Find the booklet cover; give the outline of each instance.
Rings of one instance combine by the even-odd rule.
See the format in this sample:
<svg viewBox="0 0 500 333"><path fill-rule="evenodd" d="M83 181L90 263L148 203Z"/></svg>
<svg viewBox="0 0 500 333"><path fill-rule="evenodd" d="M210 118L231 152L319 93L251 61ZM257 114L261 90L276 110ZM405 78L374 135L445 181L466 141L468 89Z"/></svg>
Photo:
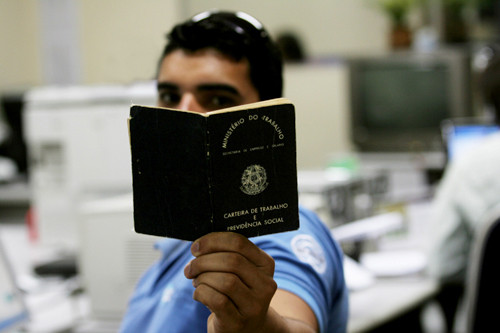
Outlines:
<svg viewBox="0 0 500 333"><path fill-rule="evenodd" d="M209 112L204 114L157 107L133 105L130 110L129 129L132 161L135 232L188 240L194 240L212 231L228 231L237 232L249 237L299 229L298 210L295 120L295 108L288 99L280 98Z"/></svg>

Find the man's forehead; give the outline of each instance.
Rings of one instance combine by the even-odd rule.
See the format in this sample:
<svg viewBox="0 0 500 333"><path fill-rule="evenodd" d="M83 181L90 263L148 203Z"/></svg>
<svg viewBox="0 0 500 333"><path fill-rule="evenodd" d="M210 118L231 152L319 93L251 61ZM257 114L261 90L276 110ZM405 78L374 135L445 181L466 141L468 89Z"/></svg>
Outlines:
<svg viewBox="0 0 500 333"><path fill-rule="evenodd" d="M247 59L237 61L224 55L220 52L214 49L205 49L193 52L178 49L165 56L162 61L158 75L158 83L166 82L185 85L216 84L237 85L250 83L249 68Z"/></svg>
<svg viewBox="0 0 500 333"><path fill-rule="evenodd" d="M244 57L240 59L236 59L229 55L223 53L215 48L210 47L193 51L184 49L177 49L168 54L164 57L162 62L166 62L174 60L180 61L184 60L186 61L199 59L199 60L205 62L218 62L223 63L229 66L243 66L248 67L249 65L248 59Z"/></svg>
<svg viewBox="0 0 500 333"><path fill-rule="evenodd" d="M182 53L182 54L190 56L198 56L209 55L222 58L222 59L226 59L234 62L238 62L240 61L231 56L222 52L214 47L206 47L201 49L193 50L179 48L173 51L174 52ZM243 56L242 59L244 58Z"/></svg>

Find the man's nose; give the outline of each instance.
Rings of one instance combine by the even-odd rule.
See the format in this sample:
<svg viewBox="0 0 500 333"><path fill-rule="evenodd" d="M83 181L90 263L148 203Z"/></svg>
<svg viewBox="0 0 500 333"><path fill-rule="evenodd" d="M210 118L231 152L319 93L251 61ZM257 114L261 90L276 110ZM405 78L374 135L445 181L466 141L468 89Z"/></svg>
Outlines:
<svg viewBox="0 0 500 333"><path fill-rule="evenodd" d="M179 109L182 110L197 112L202 113L207 112L201 106L198 102L194 95L190 93L186 93L182 95L182 96L178 106Z"/></svg>

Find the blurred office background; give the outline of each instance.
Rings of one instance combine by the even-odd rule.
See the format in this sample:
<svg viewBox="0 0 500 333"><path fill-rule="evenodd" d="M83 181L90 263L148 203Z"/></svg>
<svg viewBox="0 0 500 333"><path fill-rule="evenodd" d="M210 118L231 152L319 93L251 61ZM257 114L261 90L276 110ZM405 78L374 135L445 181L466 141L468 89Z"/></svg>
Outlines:
<svg viewBox="0 0 500 333"><path fill-rule="evenodd" d="M0 79L0 90L7 99L18 93L24 93L32 88L51 86L125 85L154 79L158 55L162 49L165 33L176 22L197 12L211 8L242 9L261 19L275 37L289 31L299 37L309 66L289 66L287 73L288 78L284 93L298 104L299 154L299 168L323 167L330 162L326 153L347 152L357 149L352 137L350 120L352 111L348 61L355 57L380 55L396 50L415 54L443 49L450 50L450 57L464 56L470 59L483 43L496 39L499 30L493 1L483 0L488 4L481 7L471 5L474 1L429 0L401 1L411 3L403 21L409 30L408 45L392 46L391 37L395 25L391 15L379 5L385 1L371 0L335 1L320 0L309 3L301 1L246 2L242 1L155 1L138 4L132 1L106 2L53 0L55 1L1 1L2 75ZM468 105L452 106L455 110L443 112L441 116L464 115L480 111L472 99L473 79L465 81L460 77L462 87L449 87ZM470 3L463 8L457 28L450 33L447 28L448 16L442 6L448 1ZM453 71L464 72L463 65L458 64ZM316 84L301 84L311 78ZM317 126L319 118L327 126Z"/></svg>
<svg viewBox="0 0 500 333"><path fill-rule="evenodd" d="M423 234L433 192L449 159L443 136L444 122L451 119L473 118L488 122L489 113L479 94L476 77L489 57L489 45L498 41L500 33L499 1L402 0L403 16L399 16L383 3L398 5L399 1L367 0L252 0L104 0L0 0L0 103L0 225L6 245L27 244L13 257L18 275L27 290L53 274L64 280L76 277L87 298L82 313L95 319L118 319L123 312L129 294L139 275L157 256L151 248L156 238L132 233L131 176L126 121L130 104L155 104L154 79L158 57L164 45L166 32L178 21L210 8L242 10L260 19L274 37L292 33L300 42L304 58L285 64L285 96L295 102L297 111L297 157L301 203L315 210L336 233L347 253L355 259L349 280L355 306L350 332L361 331L418 312L429 332L440 332L443 323L438 311L421 311L436 290L431 282L397 285L401 290L416 290L408 304L396 299L390 314L369 325L358 317L370 317L370 290L384 288L373 281L396 274L411 279L424 274L425 260L419 251L426 245ZM409 266L383 270L378 258L365 256L365 265L358 268L364 254L383 249L407 251ZM351 222L358 222L352 230L343 228ZM400 289L388 289L385 293L398 293ZM105 269L113 262L114 271Z"/></svg>

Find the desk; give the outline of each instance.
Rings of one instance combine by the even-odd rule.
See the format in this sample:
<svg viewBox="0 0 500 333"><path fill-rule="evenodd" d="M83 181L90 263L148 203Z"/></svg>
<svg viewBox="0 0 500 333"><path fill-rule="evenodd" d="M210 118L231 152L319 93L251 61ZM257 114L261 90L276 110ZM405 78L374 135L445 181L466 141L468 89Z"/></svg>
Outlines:
<svg viewBox="0 0 500 333"><path fill-rule="evenodd" d="M438 287L436 282L430 279L419 276L414 277L396 278L385 278L377 279L376 283L368 288L351 292L350 297L348 332L353 333L366 332L397 318L422 306L437 293Z"/></svg>
<svg viewBox="0 0 500 333"><path fill-rule="evenodd" d="M374 208L378 205L380 200L385 194L387 186L387 175L383 172L367 172L357 175L351 175L348 170L340 169L322 170L303 170L298 172L299 203L315 211L322 219L325 223L331 227L362 218L370 216L374 213Z"/></svg>
<svg viewBox="0 0 500 333"><path fill-rule="evenodd" d="M374 284L364 289L353 291L350 295L350 312L348 332L366 332L397 319L421 308L438 293L438 283L420 272L408 275L383 277L377 278ZM427 224L430 220L432 206L431 201L424 200L405 204L406 225L404 234L384 237L378 241L379 251L400 251L411 250L424 251L427 239Z"/></svg>

